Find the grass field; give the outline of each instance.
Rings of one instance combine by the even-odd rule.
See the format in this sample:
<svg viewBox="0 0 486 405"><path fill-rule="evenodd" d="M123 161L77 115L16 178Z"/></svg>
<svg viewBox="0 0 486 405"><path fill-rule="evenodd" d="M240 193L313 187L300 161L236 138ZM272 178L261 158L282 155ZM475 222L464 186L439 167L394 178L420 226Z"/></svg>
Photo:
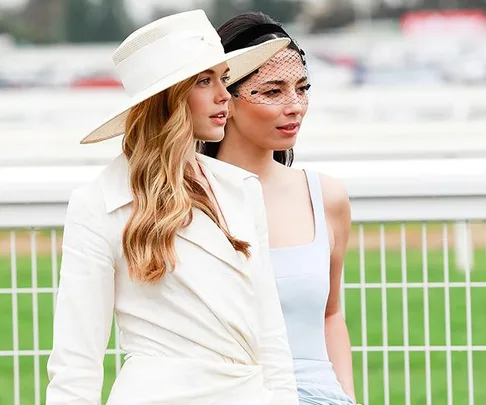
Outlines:
<svg viewBox="0 0 486 405"><path fill-rule="evenodd" d="M428 288L430 346L446 346L445 319L445 288ZM382 297L382 288L368 288L366 292L367 346L383 346ZM387 324L388 346L404 346L403 327L402 288L389 288L386 292ZM426 337L424 325L424 288L408 288L409 346L424 346ZM452 286L450 290L451 336L452 346L467 346L466 319L466 288ZM477 346L486 346L486 288L471 288L472 316L472 345ZM384 374L383 351L368 352L368 384L370 405L384 404ZM447 405L446 352L431 352L430 356L432 404ZM405 382L404 353L391 351L388 355L390 397L392 405L405 404ZM19 350L34 350L32 294L20 294L18 298L19 326ZM411 403L419 405L426 404L426 364L424 352L410 352ZM363 343L361 317L361 291L357 289L346 289L345 302L346 315L353 346L360 347ZM452 352L453 388L454 405L468 405L467 356L465 351ZM48 293L40 293L38 298L39 350L50 350L52 333L53 296ZM13 350L12 294L0 294L0 352ZM20 361L20 388L22 405L34 404L34 361L32 356L21 356ZM473 352L474 390L475 405L486 403L486 352ZM0 405L13 405L13 358L3 355L0 359ZM381 283L380 252L374 248L365 252L365 282L370 283ZM407 254L407 282L423 282L422 254L419 249L408 249ZM386 252L386 283L398 283L402 281L401 260L399 250L391 249ZM428 282L444 282L443 252L432 250L427 253ZM37 283L39 288L52 286L51 258L49 254L39 253L37 260ZM32 286L31 259L28 255L17 257L17 288L27 288ZM359 252L351 248L346 258L346 283L360 283ZM472 281L486 282L486 246L475 250L475 265L471 277ZM355 352L353 356L357 397L363 400L362 352ZM0 255L0 288L11 288L10 257ZM103 395L105 400L115 375L115 356L107 356L105 363L105 386ZM40 356L40 381L41 403L45 402L46 368L47 356ZM454 259L452 252L449 258L451 282L465 282L465 275L454 268Z"/></svg>

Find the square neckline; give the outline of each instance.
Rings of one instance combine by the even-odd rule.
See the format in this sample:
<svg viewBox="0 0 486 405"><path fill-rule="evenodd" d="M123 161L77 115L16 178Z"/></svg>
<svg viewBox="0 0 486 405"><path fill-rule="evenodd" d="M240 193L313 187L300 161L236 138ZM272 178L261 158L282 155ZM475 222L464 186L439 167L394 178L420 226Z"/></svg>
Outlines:
<svg viewBox="0 0 486 405"><path fill-rule="evenodd" d="M289 246L276 247L274 248L270 247L270 251L272 252L288 250L300 249L304 249L312 247L316 244L317 238L317 231L318 233L317 225L316 210L315 203L312 192L310 182L308 171L305 169L301 170L304 174L307 186L307 191L311 202L313 222L313 229L314 229L312 241L308 243L299 245Z"/></svg>

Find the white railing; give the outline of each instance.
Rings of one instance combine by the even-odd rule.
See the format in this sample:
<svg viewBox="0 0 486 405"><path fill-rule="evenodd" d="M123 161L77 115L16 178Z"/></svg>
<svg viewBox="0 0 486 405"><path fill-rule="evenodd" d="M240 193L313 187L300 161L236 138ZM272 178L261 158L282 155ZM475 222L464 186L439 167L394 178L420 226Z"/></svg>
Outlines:
<svg viewBox="0 0 486 405"><path fill-rule="evenodd" d="M338 88L331 89L325 88L312 90L308 114L318 116L326 124L355 122L360 123L400 123L405 125L409 123L478 122L486 120L486 84L472 87L462 86L379 86ZM69 126L76 131L78 126L89 127L105 117L114 109L124 102L127 97L120 89L54 89L17 89L0 90L0 128L64 128Z"/></svg>
<svg viewBox="0 0 486 405"><path fill-rule="evenodd" d="M471 157L485 157L486 151L486 86L468 87L452 87L412 87L358 88L330 90L317 88L312 94L308 111L303 123L296 149L297 155L306 161L325 160L387 159ZM36 89L0 91L0 165L43 165L56 164L65 165L104 164L112 159L120 150L120 139L111 140L95 145L79 145L79 140L96 124L121 104L126 96L118 90L63 90L51 91Z"/></svg>
<svg viewBox="0 0 486 405"><path fill-rule="evenodd" d="M486 335L484 318L486 278L486 165L483 159L463 161L414 161L315 163L296 164L332 174L342 179L350 192L354 225L345 267L342 302L352 341L357 396L365 404L417 404L480 405L485 393L482 383L486 377L482 364L486 358ZM0 264L0 302L4 308L12 308L1 318L0 365L7 382L0 394L0 404L43 403L46 380L45 367L52 337L51 327L58 281L61 235L67 200L72 189L96 177L102 167L0 168L0 230ZM107 353L104 398L122 363L121 353L114 334Z"/></svg>

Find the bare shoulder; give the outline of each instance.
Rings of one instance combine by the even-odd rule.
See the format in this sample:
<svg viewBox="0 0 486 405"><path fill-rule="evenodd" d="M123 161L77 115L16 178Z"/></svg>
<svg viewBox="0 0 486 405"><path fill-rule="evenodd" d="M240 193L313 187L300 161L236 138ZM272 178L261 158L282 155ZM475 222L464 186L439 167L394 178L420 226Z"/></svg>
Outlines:
<svg viewBox="0 0 486 405"><path fill-rule="evenodd" d="M351 211L348 193L343 183L337 179L324 174L320 174L320 179L324 203L325 214L330 232L332 232L333 253L337 252L337 257L342 257L347 244L351 225Z"/></svg>
<svg viewBox="0 0 486 405"><path fill-rule="evenodd" d="M340 217L349 213L350 208L349 195L343 183L339 180L326 174L320 173L320 179L324 203L326 213L334 217Z"/></svg>

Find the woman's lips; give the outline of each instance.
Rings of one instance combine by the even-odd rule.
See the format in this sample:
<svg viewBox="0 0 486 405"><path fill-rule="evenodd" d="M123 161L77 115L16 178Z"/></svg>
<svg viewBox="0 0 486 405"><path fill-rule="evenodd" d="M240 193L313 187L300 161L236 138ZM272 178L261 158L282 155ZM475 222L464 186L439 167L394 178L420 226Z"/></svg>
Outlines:
<svg viewBox="0 0 486 405"><path fill-rule="evenodd" d="M300 123L291 123L284 126L277 127L278 130L283 134L287 136L295 136L298 132L300 127Z"/></svg>

